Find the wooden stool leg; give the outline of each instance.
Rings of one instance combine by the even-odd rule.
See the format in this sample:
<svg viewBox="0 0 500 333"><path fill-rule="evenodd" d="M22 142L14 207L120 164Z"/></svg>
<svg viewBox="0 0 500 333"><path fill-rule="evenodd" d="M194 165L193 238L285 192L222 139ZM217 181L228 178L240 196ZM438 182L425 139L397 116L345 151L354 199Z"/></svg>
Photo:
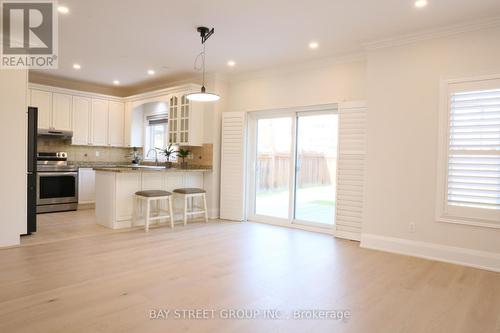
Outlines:
<svg viewBox="0 0 500 333"><path fill-rule="evenodd" d="M137 205L139 200L138 200L137 196L134 196L133 199L133 204L132 221L132 227L136 224L137 216L137 209L138 211Z"/></svg>
<svg viewBox="0 0 500 333"><path fill-rule="evenodd" d="M173 230L174 227L173 209L172 202L172 198L170 197L169 196L168 201L169 214L170 220L170 225Z"/></svg>
<svg viewBox="0 0 500 333"><path fill-rule="evenodd" d="M204 193L202 197L203 198L204 212L205 218L205 222L208 222L208 211L206 199L206 195Z"/></svg>
<svg viewBox="0 0 500 333"><path fill-rule="evenodd" d="M151 200L147 199L146 211L145 226L145 232L147 232L149 231L149 227L150 211L150 201Z"/></svg>
<svg viewBox="0 0 500 333"><path fill-rule="evenodd" d="M193 196L191 196L190 201L190 210L189 208L190 212L191 212L195 210L195 204L194 206L195 200L194 202L195 197ZM195 217L192 215L190 215L190 220L191 220Z"/></svg>
<svg viewBox="0 0 500 333"><path fill-rule="evenodd" d="M160 216L160 202L161 202L160 200L156 200L156 215L159 216ZM161 220L158 220L158 223L161 223Z"/></svg>
<svg viewBox="0 0 500 333"><path fill-rule="evenodd" d="M184 225L187 225L187 217L188 201L188 196L186 195L184 195L184 217L183 215L184 219Z"/></svg>

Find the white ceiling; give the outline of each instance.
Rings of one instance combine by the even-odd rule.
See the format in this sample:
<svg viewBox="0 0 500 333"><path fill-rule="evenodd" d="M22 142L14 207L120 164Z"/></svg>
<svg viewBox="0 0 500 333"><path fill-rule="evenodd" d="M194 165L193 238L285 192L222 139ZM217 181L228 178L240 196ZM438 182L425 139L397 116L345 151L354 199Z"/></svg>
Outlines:
<svg viewBox="0 0 500 333"><path fill-rule="evenodd" d="M69 14L60 14L59 25L59 69L46 73L73 79L109 85L115 80L120 80L122 86L133 86L141 84L148 80L168 79L195 74L193 67L194 58L200 50L200 40L195 28L200 25L215 27L215 34L207 43L207 70L213 72L239 72L274 66L283 63L300 62L334 55L360 51L364 42L396 36L493 16L500 15L500 0L428 0L429 4L426 8L418 10L413 6L414 0L209 0L202 1L190 0L59 0L59 4L69 7ZM315 50L309 50L308 43L314 39L321 46ZM237 64L232 70L225 64L229 60L235 60ZM157 71L155 77L148 76L146 72L150 68ZM83 68L76 72L72 67L73 63L79 63Z"/></svg>

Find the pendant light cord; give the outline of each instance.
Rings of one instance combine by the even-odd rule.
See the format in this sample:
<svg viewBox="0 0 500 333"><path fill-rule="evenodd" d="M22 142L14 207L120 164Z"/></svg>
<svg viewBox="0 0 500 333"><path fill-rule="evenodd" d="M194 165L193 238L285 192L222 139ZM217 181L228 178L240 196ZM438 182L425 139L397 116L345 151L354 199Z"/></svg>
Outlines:
<svg viewBox="0 0 500 333"><path fill-rule="evenodd" d="M205 83L205 58L206 56L205 45L203 42L202 46L202 50L197 56L194 63L194 69L197 71L202 71L202 84L204 87ZM197 65L201 57L201 67Z"/></svg>

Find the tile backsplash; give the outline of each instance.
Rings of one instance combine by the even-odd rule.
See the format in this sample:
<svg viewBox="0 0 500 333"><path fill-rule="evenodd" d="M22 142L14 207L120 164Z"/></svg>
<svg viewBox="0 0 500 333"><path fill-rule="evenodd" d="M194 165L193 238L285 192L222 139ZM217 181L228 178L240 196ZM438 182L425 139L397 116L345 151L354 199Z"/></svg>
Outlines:
<svg viewBox="0 0 500 333"><path fill-rule="evenodd" d="M90 146L77 146L71 145L71 140L65 140L57 138L50 138L38 137L37 146L38 152L68 152L68 161L89 162L114 162L127 163L131 161L130 155L133 149L129 148L104 147Z"/></svg>
<svg viewBox="0 0 500 333"><path fill-rule="evenodd" d="M187 158L186 161L188 165L192 165L208 167L213 167L213 144L204 144L200 147L183 147L190 151L191 156L192 154L192 159ZM179 158L177 162L181 162Z"/></svg>
<svg viewBox="0 0 500 333"><path fill-rule="evenodd" d="M68 161L77 162L106 162L131 163L131 154L134 148L101 147L93 146L79 146L71 145L71 140L65 140L57 138L52 138L38 137L38 152L68 152ZM209 167L213 167L213 144L204 144L200 147L183 147L190 151L193 159L186 159L187 165ZM142 150L140 147L139 152L142 156Z"/></svg>

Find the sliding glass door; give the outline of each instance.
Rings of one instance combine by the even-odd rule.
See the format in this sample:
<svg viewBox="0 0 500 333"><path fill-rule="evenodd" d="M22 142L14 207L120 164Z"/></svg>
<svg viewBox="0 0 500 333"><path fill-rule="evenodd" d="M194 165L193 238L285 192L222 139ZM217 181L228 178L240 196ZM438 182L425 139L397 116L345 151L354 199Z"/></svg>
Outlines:
<svg viewBox="0 0 500 333"><path fill-rule="evenodd" d="M295 199L294 217L297 223L308 222L326 226L334 224L335 208L335 196L337 149L337 138L338 118L336 114L329 113L325 114L298 115L297 120L296 152Z"/></svg>
<svg viewBox="0 0 500 333"><path fill-rule="evenodd" d="M274 114L255 114L250 122L249 151L249 169L251 173L249 179L249 218L256 221L283 224L291 223L324 227L334 226L335 206L335 199L338 123L336 110L316 112L294 112Z"/></svg>
<svg viewBox="0 0 500 333"><path fill-rule="evenodd" d="M292 153L292 119L289 117L279 118L257 119L257 143L256 168L255 214L265 216L287 219L289 215L290 179L290 164Z"/></svg>

